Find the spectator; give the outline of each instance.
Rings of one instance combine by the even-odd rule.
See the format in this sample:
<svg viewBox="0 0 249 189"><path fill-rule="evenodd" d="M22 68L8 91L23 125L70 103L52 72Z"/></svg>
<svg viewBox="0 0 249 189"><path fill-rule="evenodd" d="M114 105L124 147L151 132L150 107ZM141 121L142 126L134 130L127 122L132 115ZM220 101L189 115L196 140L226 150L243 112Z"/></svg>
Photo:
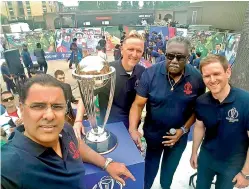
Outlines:
<svg viewBox="0 0 249 189"><path fill-rule="evenodd" d="M193 62L193 66L199 70L200 63L201 59L201 52L196 52L196 58Z"/></svg>
<svg viewBox="0 0 249 189"><path fill-rule="evenodd" d="M191 53L189 59L189 64L193 65L193 61L196 59L195 48L194 46L191 50Z"/></svg>
<svg viewBox="0 0 249 189"><path fill-rule="evenodd" d="M30 54L28 50L28 46L25 44L23 44L22 59L25 66L28 72L29 79L30 77L31 79L30 70L33 66L33 64L32 60L30 56Z"/></svg>
<svg viewBox="0 0 249 189"><path fill-rule="evenodd" d="M12 90L12 93L16 93L16 87L13 81L13 77L10 73L8 66L6 62L4 62L1 66L1 71L3 78L3 79L6 84L7 90L10 91Z"/></svg>
<svg viewBox="0 0 249 189"><path fill-rule="evenodd" d="M165 36L165 39L163 45L163 50L164 54L165 54L167 46L167 41L168 43L169 37L167 36Z"/></svg>
<svg viewBox="0 0 249 189"><path fill-rule="evenodd" d="M162 47L160 47L159 49L158 47L158 52L154 51L154 49L151 53L151 56L155 58L155 63L159 63L166 60L165 56L163 52Z"/></svg>
<svg viewBox="0 0 249 189"><path fill-rule="evenodd" d="M77 104L78 101L75 99L72 93L72 91L71 86L67 83L65 83L65 73L61 70L56 70L54 73L55 78L59 81L62 82L64 90L65 90L66 96L67 112L66 117L66 121L73 126L75 120L75 116L73 112L73 109L71 103Z"/></svg>
<svg viewBox="0 0 249 189"><path fill-rule="evenodd" d="M34 54L35 57L36 55L37 59L37 63L39 64L40 68L40 70L44 72L46 75L48 67L45 57L45 53L43 49L41 48L41 44L39 43L36 44L37 49L35 49Z"/></svg>
<svg viewBox="0 0 249 189"><path fill-rule="evenodd" d="M106 53L106 44L105 35L104 37L103 35L101 40L99 40L98 45L102 48L104 53Z"/></svg>
<svg viewBox="0 0 249 189"><path fill-rule="evenodd" d="M36 64L35 64L34 63L33 68L30 69L31 78L32 77L34 77L40 74L44 74L44 72L40 70L39 71L40 65Z"/></svg>
<svg viewBox="0 0 249 189"><path fill-rule="evenodd" d="M107 56L104 52L104 49L100 46L98 46L96 47L97 51L97 55L107 61Z"/></svg>
<svg viewBox="0 0 249 189"><path fill-rule="evenodd" d="M64 71L60 70L56 70L54 73L55 78L59 81L62 82L66 92L67 103L68 101L71 105L71 103L76 103L77 101L74 97L72 93L72 91L71 86L67 83L65 81L65 75Z"/></svg>
<svg viewBox="0 0 249 189"><path fill-rule="evenodd" d="M23 122L21 116L19 108L15 105L15 99L14 95L10 92L9 91L5 91L1 93L1 98L2 104L5 108L6 109L5 113L0 116L0 126L3 128L7 135L11 135L9 134L14 130L10 128L12 128L16 126L20 126ZM15 124L12 124L13 123Z"/></svg>
<svg viewBox="0 0 249 189"><path fill-rule="evenodd" d="M157 40L156 44L157 48L159 48L163 49L163 42L160 36Z"/></svg>
<svg viewBox="0 0 249 189"><path fill-rule="evenodd" d="M124 40L126 36L126 32L123 32L123 34L121 38L122 42Z"/></svg>
<svg viewBox="0 0 249 189"><path fill-rule="evenodd" d="M79 52L77 45L77 40L78 39L74 38L72 44L70 46L70 50L72 51L70 57L68 59L69 62L70 60L69 64L69 68L72 69L72 64L75 63L76 68L79 62L78 55L78 50Z"/></svg>
<svg viewBox="0 0 249 189"><path fill-rule="evenodd" d="M120 45L118 44L115 45L114 54L114 60L119 60L121 58L121 54Z"/></svg>

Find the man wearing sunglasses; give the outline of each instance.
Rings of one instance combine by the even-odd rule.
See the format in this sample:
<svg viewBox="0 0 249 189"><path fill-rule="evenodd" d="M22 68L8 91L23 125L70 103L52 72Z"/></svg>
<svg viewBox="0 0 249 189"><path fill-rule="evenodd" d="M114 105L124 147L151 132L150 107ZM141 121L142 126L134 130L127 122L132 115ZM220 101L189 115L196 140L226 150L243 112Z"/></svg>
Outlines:
<svg viewBox="0 0 249 189"><path fill-rule="evenodd" d="M71 188L86 189L85 184L85 171L83 161L89 163L93 164L107 171L110 176L124 185L125 183L122 176L136 180L124 164L110 161L94 151L85 144L83 140L77 140L74 134L73 128L69 125L65 125L66 103L66 94L62 84L50 75L42 74L28 80L23 87L23 91L20 97L20 109L24 125L20 126L14 131L14 135L10 142L4 145L1 150L1 188L8 189L22 188L33 189L39 189L43 188L50 189L67 189Z"/></svg>
<svg viewBox="0 0 249 189"><path fill-rule="evenodd" d="M192 65L187 64L188 60L189 52L191 46L189 41L183 37L176 37L169 40L167 44L166 55L166 61L156 64L149 68L142 74L140 82L137 89L137 94L135 100L132 105L129 118L130 124L129 131L131 136L137 145L141 148L141 135L137 130L142 111L146 103L147 112L144 124L144 136L147 142L147 148L145 160L145 189L150 189L157 173L162 152L163 152L163 156L161 170L160 182L163 189L169 189L171 185L174 173L178 165L183 152L187 143L187 134L191 126L195 122L194 107L196 98L205 92L205 86L202 80L201 74Z"/></svg>
<svg viewBox="0 0 249 189"><path fill-rule="evenodd" d="M11 92L7 91L5 91L1 93L1 102L3 106L4 106L6 110L5 113L0 116L0 124L8 135L14 130L12 129L11 128L11 127L16 126L18 126L22 124L23 123L20 112L19 108L17 107L15 103L14 96ZM10 123L14 123L16 125L11 125L9 124L11 120L13 121Z"/></svg>

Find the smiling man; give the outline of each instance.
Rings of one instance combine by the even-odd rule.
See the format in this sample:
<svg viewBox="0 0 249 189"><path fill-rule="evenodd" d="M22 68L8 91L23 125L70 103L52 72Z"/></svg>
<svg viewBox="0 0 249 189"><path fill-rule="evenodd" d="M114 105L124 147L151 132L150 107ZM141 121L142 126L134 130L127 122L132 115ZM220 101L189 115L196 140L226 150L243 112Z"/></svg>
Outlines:
<svg viewBox="0 0 249 189"><path fill-rule="evenodd" d="M207 86L210 91L198 98L196 102L196 114L197 120L194 129L192 154L190 162L192 167L198 170L197 179L197 189L210 189L214 176L217 175L216 184L216 189L233 189L234 187L241 188L246 188L249 184L249 92L233 87L229 83L229 79L231 75L231 70L225 57L221 55L210 55L201 61L200 67L205 85ZM202 144L198 158L197 151L202 142Z"/></svg>
<svg viewBox="0 0 249 189"><path fill-rule="evenodd" d="M17 128L11 141L2 147L1 160L1 188L6 189L14 189L18 188L37 189L45 188L50 189L63 189L74 188L85 189L84 177L85 173L83 161L93 164L102 168L108 172L112 177L120 182L124 185L124 181L120 176L124 175L134 180L133 176L123 164L110 161L92 150L81 140L77 140L74 134L72 127L65 125L66 101L66 96L61 83L51 76L43 74L31 79L24 85L23 92L20 97L21 106L20 104L21 113L24 125Z"/></svg>
<svg viewBox="0 0 249 189"><path fill-rule="evenodd" d="M161 178L160 182L163 189L169 189L173 178L174 173L178 165L179 161L187 143L187 132L195 120L194 111L194 106L196 98L205 92L205 87L200 74L193 66L187 64L190 47L190 43L186 38L180 37L176 37L169 40L167 44L166 57L166 62L159 63L145 70L138 85L136 98L130 111L129 121L130 121L129 131L131 136L137 145L141 148L141 135L137 130L142 111L146 103L147 112L144 124L144 136L147 142L147 148L145 160L145 189L150 189L157 173L162 152L163 152L163 155L161 171ZM176 134L170 137L169 132L171 128L176 129Z"/></svg>
<svg viewBox="0 0 249 189"><path fill-rule="evenodd" d="M139 81L141 76L145 69L144 67L138 64L143 54L144 46L144 42L142 36L133 31L124 39L122 48L121 50L122 58L109 64L114 67L116 71L116 80L114 96L111 110L109 118L107 123L123 122L127 129L129 128L129 112L136 95L135 87L136 87ZM98 93L99 101L100 116L103 121L105 115L107 104L109 101L109 87L110 83L108 83L106 87ZM80 136L82 132L84 132L82 125L82 121L84 113L84 107L82 101L79 101L79 104L77 110L76 122L74 126L75 131L77 136Z"/></svg>

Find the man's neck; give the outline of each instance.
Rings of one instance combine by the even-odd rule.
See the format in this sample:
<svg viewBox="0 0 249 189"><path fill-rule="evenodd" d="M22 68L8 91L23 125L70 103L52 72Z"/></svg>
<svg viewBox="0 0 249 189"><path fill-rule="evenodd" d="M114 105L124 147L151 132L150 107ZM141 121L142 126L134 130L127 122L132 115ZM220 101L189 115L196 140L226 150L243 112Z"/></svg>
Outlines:
<svg viewBox="0 0 249 189"><path fill-rule="evenodd" d="M178 74L173 74L169 73L169 76L175 81L179 81L182 76L183 74L184 76L184 70Z"/></svg>
<svg viewBox="0 0 249 189"><path fill-rule="evenodd" d="M17 110L16 106L12 106L14 107L8 108L6 110L9 115L10 114L17 111Z"/></svg>
<svg viewBox="0 0 249 189"><path fill-rule="evenodd" d="M28 131L27 133L25 129L24 134L24 135L36 143L42 146L47 148L51 148L61 157L62 157L61 153L61 149L60 144L59 137L58 135L58 139L52 142L47 143L43 143L37 140L28 134Z"/></svg>
<svg viewBox="0 0 249 189"><path fill-rule="evenodd" d="M125 64L123 58L122 61L122 65L125 71L128 72L132 71L134 68L135 67L127 66L129 65Z"/></svg>
<svg viewBox="0 0 249 189"><path fill-rule="evenodd" d="M228 83L225 87L220 93L216 94L212 94L212 95L215 99L219 100L220 103L224 101L227 96L229 95L231 88L231 87Z"/></svg>

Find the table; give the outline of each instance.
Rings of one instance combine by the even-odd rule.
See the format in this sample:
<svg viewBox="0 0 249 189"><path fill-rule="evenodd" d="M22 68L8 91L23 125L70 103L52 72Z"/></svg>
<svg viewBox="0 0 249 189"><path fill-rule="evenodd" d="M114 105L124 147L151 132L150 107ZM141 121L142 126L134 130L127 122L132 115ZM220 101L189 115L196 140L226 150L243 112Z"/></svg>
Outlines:
<svg viewBox="0 0 249 189"><path fill-rule="evenodd" d="M118 145L115 150L103 156L112 158L114 161L124 163L126 166L134 176L137 180L135 182L130 179L126 179L126 184L125 189L144 189L144 160L136 146L132 140L127 130L122 122L107 124L106 128L118 137ZM85 163L86 174L85 177L86 189L121 189L123 188L120 184L109 177L107 172L103 171L102 169L90 164Z"/></svg>

